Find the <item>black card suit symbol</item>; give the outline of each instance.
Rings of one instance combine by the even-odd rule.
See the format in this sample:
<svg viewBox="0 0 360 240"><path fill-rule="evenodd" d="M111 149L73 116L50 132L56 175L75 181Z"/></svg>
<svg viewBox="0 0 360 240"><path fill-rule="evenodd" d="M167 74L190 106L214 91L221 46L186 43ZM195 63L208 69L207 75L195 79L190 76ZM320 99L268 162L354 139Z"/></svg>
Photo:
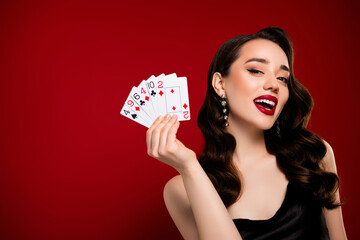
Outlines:
<svg viewBox="0 0 360 240"><path fill-rule="evenodd" d="M137 114L133 114L131 115L133 119L136 119L137 118Z"/></svg>
<svg viewBox="0 0 360 240"><path fill-rule="evenodd" d="M155 96L156 94L156 93L153 89L151 92L151 96Z"/></svg>
<svg viewBox="0 0 360 240"><path fill-rule="evenodd" d="M145 101L141 100L140 101L140 105L145 105Z"/></svg>

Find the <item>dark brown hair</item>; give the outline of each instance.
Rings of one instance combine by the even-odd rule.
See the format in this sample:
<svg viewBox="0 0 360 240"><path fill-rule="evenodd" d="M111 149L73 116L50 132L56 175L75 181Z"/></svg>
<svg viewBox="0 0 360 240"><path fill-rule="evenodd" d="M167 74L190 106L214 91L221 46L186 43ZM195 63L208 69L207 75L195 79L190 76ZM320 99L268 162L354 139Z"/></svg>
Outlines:
<svg viewBox="0 0 360 240"><path fill-rule="evenodd" d="M280 135L277 134L275 124L269 129L264 131L265 141L268 152L275 155L279 167L289 180L294 182L303 189L313 194L321 206L331 209L341 205L335 202L335 193L338 188L339 180L336 174L324 170L320 167L320 163L326 153L326 147L322 139L317 135L306 129L313 105L313 100L307 89L296 80L293 71L293 49L291 39L285 31L278 27L268 27L254 34L241 35L233 38L224 43L217 51L210 66L208 74L208 83L206 97L198 116L197 123L205 138L205 146L199 157L199 161L215 187L226 207L230 206L238 199L241 188L241 184L235 165L231 162L236 145L235 137L225 131L224 120L222 114L221 98L215 92L212 85L212 79L215 72L219 72L224 77L228 76L231 65L238 57L241 48L246 42L256 39L265 39L273 42L280 46L287 56L290 67L290 75L288 83L289 98L278 118L280 129Z"/></svg>

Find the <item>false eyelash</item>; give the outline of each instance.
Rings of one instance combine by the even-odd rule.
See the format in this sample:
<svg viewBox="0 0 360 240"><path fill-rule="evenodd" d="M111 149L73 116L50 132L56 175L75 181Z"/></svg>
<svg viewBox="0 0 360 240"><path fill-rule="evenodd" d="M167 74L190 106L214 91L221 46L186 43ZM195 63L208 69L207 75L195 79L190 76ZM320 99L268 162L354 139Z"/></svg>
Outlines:
<svg viewBox="0 0 360 240"><path fill-rule="evenodd" d="M249 69L247 70L251 73L255 73L258 74L259 73L263 73L261 71L254 69Z"/></svg>
<svg viewBox="0 0 360 240"><path fill-rule="evenodd" d="M255 69L248 69L249 72L252 73L257 74L262 73L264 73L260 71ZM278 79L286 83L288 83L289 80L287 78L282 77L278 78Z"/></svg>
<svg viewBox="0 0 360 240"><path fill-rule="evenodd" d="M283 81L284 83L288 83L289 80L288 79L284 77L280 77L279 80ZM285 80L280 80L283 79Z"/></svg>

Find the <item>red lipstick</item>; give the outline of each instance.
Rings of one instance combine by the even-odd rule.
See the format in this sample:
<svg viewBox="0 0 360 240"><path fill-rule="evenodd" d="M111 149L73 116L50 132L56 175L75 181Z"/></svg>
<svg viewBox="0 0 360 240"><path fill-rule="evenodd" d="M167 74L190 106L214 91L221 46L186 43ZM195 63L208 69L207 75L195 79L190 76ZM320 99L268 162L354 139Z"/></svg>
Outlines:
<svg viewBox="0 0 360 240"><path fill-rule="evenodd" d="M263 95L254 99L254 103L258 110L267 115L273 115L275 111L278 101L276 97L269 95Z"/></svg>

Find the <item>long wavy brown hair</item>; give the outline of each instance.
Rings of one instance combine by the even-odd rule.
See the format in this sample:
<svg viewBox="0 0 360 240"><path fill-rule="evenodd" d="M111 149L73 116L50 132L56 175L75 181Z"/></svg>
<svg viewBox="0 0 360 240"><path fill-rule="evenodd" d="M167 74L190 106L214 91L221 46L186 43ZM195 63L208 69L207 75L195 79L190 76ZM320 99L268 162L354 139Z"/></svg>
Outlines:
<svg viewBox="0 0 360 240"><path fill-rule="evenodd" d="M198 116L197 123L205 138L205 146L198 160L215 187L226 207L230 206L239 198L241 187L241 182L237 173L238 171L232 160L236 144L235 138L225 130L224 121L222 111L221 99L214 90L212 84L212 79L215 72L219 72L224 77L228 76L230 67L238 57L241 48L246 42L256 39L267 39L279 45L286 54L290 66L290 75L288 83L289 97L278 119L281 134L277 133L275 124L269 130L264 130L264 134L267 151L276 156L278 166L290 181L294 182L300 187L313 195L321 206L331 209L342 204L335 202L335 193L339 185L339 179L337 175L321 168L320 163L326 153L326 147L322 139L314 133L306 129L313 106L313 100L307 89L296 80L293 71L293 52L292 41L286 32L278 27L268 27L254 34L241 35L233 38L224 43L216 53L209 68L207 92L205 99Z"/></svg>

